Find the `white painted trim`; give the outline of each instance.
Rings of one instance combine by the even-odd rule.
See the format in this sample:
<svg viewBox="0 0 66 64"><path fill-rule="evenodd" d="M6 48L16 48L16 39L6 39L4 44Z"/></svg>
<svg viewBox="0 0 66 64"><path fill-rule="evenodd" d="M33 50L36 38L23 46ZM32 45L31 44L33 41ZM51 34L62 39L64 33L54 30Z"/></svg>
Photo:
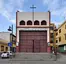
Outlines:
<svg viewBox="0 0 66 64"><path fill-rule="evenodd" d="M36 30L41 31L45 31L46 29L47 33L47 42L49 42L49 28L17 28L17 42L19 42L19 30L28 31L38 31Z"/></svg>

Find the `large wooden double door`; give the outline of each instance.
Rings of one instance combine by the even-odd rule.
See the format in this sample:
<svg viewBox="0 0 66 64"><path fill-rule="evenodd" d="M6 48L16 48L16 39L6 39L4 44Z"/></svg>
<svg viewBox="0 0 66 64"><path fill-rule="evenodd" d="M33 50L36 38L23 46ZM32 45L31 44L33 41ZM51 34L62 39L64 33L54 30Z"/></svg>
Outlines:
<svg viewBox="0 0 66 64"><path fill-rule="evenodd" d="M29 32L20 31L19 34L19 41L20 45L19 43L20 49L19 48L20 52L47 52L47 31L42 31L40 32L36 31L38 32L33 31Z"/></svg>
<svg viewBox="0 0 66 64"><path fill-rule="evenodd" d="M31 51L36 52L40 52L40 41L38 40L33 40L32 48L33 47L32 49L34 49Z"/></svg>

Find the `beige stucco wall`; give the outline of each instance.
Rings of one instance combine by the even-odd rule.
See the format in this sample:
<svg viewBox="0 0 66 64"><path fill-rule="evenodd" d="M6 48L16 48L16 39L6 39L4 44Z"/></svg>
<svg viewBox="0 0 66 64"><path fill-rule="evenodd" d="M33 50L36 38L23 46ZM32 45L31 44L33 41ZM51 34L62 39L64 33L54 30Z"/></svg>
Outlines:
<svg viewBox="0 0 66 64"><path fill-rule="evenodd" d="M49 26L49 12L34 12L34 22L36 20L40 21L40 25L41 23L42 19L43 20L47 21L47 26ZM32 12L18 12L17 15L17 26L19 26L19 22L22 20L24 20L26 22L29 20L33 21L32 16ZM34 24L34 23L35 22L31 23Z"/></svg>
<svg viewBox="0 0 66 64"><path fill-rule="evenodd" d="M10 33L8 32L0 32L0 38L1 38L7 41L6 43L10 42Z"/></svg>

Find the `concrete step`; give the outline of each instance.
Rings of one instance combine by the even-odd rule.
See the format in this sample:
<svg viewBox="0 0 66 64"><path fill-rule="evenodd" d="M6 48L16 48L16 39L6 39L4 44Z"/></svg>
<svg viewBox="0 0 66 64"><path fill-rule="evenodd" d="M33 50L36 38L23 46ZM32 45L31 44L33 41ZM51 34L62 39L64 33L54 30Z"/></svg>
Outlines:
<svg viewBox="0 0 66 64"><path fill-rule="evenodd" d="M42 60L40 61L49 60L54 60L50 58L50 53L16 53L16 54L15 58L11 59L17 61L19 60L24 61L39 61Z"/></svg>

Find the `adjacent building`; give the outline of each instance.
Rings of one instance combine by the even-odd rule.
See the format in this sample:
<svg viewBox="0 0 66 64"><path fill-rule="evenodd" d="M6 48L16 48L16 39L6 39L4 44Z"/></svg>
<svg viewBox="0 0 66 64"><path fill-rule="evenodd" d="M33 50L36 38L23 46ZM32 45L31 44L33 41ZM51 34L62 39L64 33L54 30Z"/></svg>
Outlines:
<svg viewBox="0 0 66 64"><path fill-rule="evenodd" d="M9 42L4 39L0 38L0 52L8 51L8 44L6 43Z"/></svg>
<svg viewBox="0 0 66 64"><path fill-rule="evenodd" d="M56 43L59 47L59 52L65 52L66 50L66 21L65 21L58 27L59 28L55 30L56 34Z"/></svg>
<svg viewBox="0 0 66 64"><path fill-rule="evenodd" d="M0 32L0 40L1 48L3 51L7 51L14 50L16 47L16 36L11 34L10 32ZM13 42L11 48L8 46L8 43L12 42ZM12 41L12 37L13 35L13 39ZM5 49L5 47L6 47L6 48ZM8 50L5 50L6 49Z"/></svg>
<svg viewBox="0 0 66 64"><path fill-rule="evenodd" d="M16 14L16 40L17 44L16 42L17 46L16 45L17 50L15 51L20 52L33 52L31 53L36 52L48 52L48 44L50 41L50 28L49 30L50 26L50 12L49 11L47 12L34 12L34 16L33 17L32 12L21 12L17 11Z"/></svg>
<svg viewBox="0 0 66 64"><path fill-rule="evenodd" d="M55 41L55 34L54 30L56 29L56 25L54 23L50 23L50 43L54 43Z"/></svg>
<svg viewBox="0 0 66 64"><path fill-rule="evenodd" d="M12 42L12 49L10 49L14 52L16 52L16 36L14 34L10 33L10 42ZM12 37L13 37L13 38L12 39Z"/></svg>
<svg viewBox="0 0 66 64"><path fill-rule="evenodd" d="M50 45L51 51L54 45L55 47L55 42L56 44L55 39L55 31L54 30L56 29L56 25L54 23L50 23Z"/></svg>

